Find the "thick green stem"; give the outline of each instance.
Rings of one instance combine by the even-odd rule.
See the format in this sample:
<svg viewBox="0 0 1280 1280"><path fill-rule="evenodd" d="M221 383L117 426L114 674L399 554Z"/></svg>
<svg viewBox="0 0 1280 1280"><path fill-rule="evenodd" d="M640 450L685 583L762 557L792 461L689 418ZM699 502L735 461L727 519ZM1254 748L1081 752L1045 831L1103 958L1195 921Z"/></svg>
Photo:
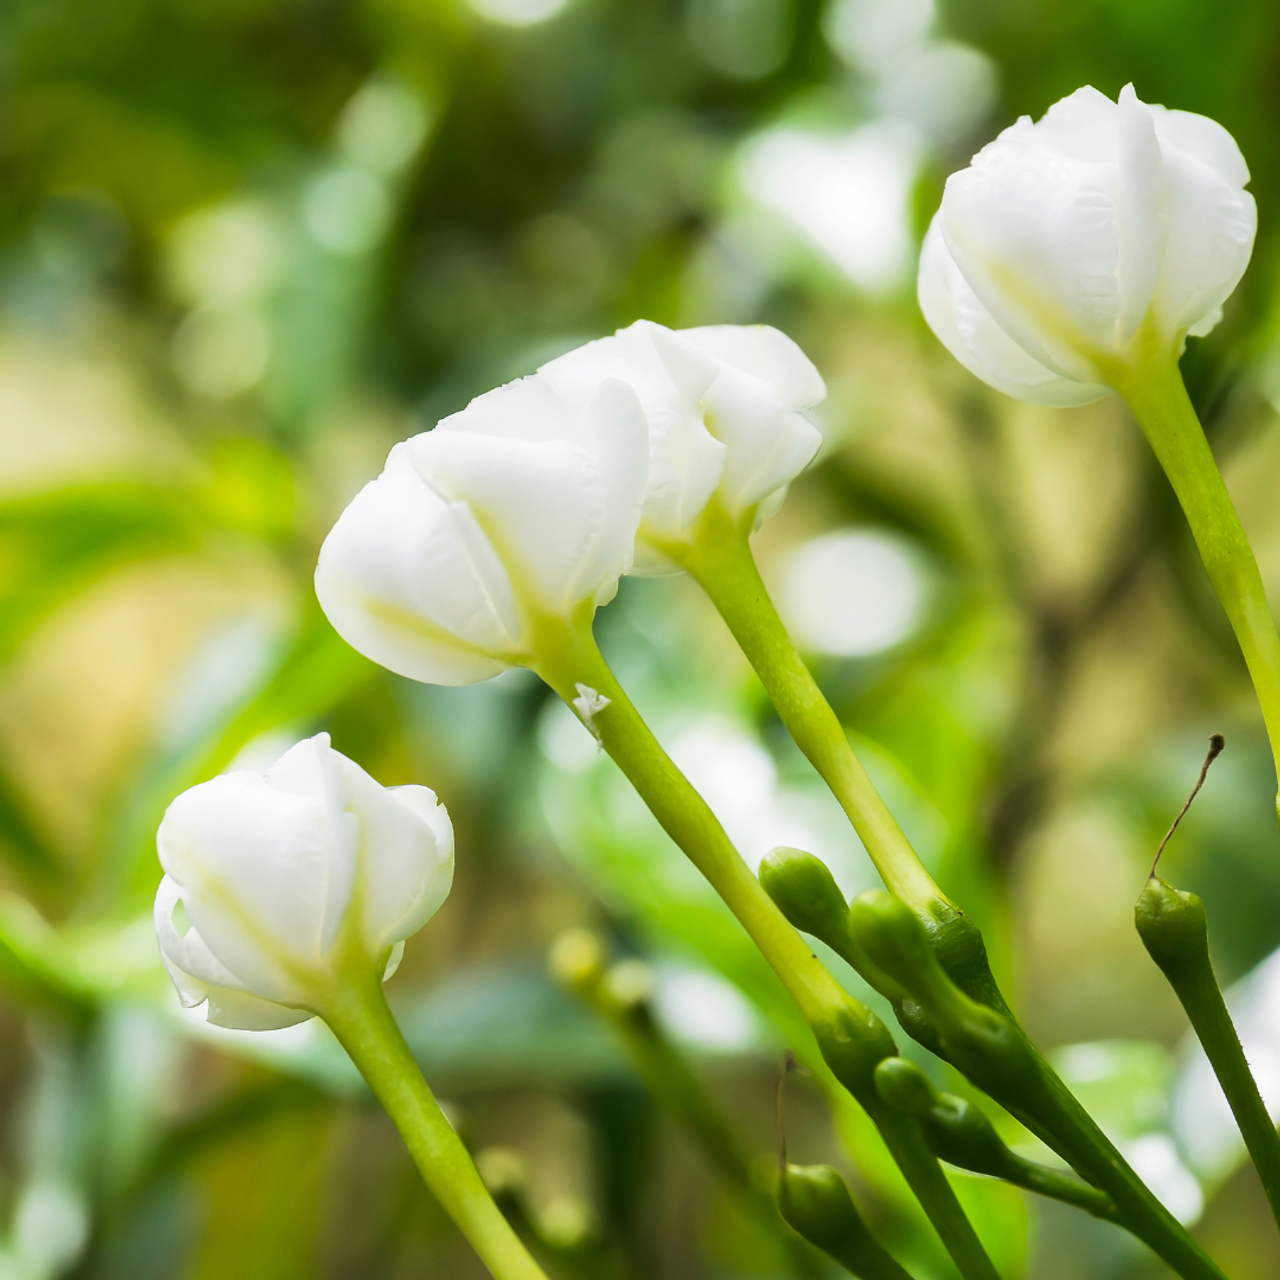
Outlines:
<svg viewBox="0 0 1280 1280"><path fill-rule="evenodd" d="M1231 622L1259 699L1274 758L1280 763L1280 637L1267 600L1257 563L1173 357L1158 354L1116 374L1116 384L1135 415L1168 478L1183 509L1213 587Z"/></svg>
<svg viewBox="0 0 1280 1280"><path fill-rule="evenodd" d="M849 998L784 917L745 864L710 808L671 760L630 701L600 653L587 626L576 627L550 620L543 623L537 646L537 672L587 723L673 840L702 873L740 921L810 1023L821 1020ZM593 715L583 714L581 686L608 699L608 705Z"/></svg>
<svg viewBox="0 0 1280 1280"><path fill-rule="evenodd" d="M774 970L811 1026L822 1026L855 1003L781 913L744 862L710 808L666 754L617 681L594 642L587 618L577 625L548 618L540 622L535 670L577 713L622 770L665 830L721 896ZM905 1122L871 1097L857 1100L867 1106L918 1201L930 1219L965 1280L998 1280L997 1274L939 1166L913 1122Z"/></svg>
<svg viewBox="0 0 1280 1280"><path fill-rule="evenodd" d="M492 1199L468 1153L431 1092L387 1004L380 981L342 989L322 1015L396 1125L428 1188L472 1245L496 1280L548 1280L545 1274L524 1247Z"/></svg>
<svg viewBox="0 0 1280 1280"><path fill-rule="evenodd" d="M693 575L707 593L760 678L789 733L840 802L890 891L919 911L928 910L932 901L947 901L921 861L856 756L840 722L795 649L761 579L747 540L748 529L736 525L717 503L710 504L702 517L693 546L662 548Z"/></svg>

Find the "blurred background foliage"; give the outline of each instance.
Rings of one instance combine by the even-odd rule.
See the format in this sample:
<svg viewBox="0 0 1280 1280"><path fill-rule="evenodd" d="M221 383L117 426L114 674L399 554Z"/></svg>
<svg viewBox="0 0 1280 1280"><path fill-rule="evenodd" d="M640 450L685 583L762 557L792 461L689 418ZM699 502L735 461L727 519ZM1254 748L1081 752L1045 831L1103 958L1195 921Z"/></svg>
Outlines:
<svg viewBox="0 0 1280 1280"><path fill-rule="evenodd" d="M948 173L1017 114L1035 114L1083 83L1213 115L1241 141L1261 213L1255 261L1221 328L1187 353L1188 380L1280 604L1280 238L1280 8L1250 0L621 0L5 0L0 19L0 1274L5 1280L479 1276L336 1045L314 1024L270 1034L219 1033L180 1011L158 963L149 917L157 820L175 792L223 768L268 763L290 739L321 729L384 783L428 782L450 806L459 835L457 887L390 987L411 1043L509 1210L559 1275L639 1279L822 1274L759 1210L758 1166L773 1159L773 1088L782 1051L804 1034L758 956L573 719L521 672L459 691L415 686L375 668L340 643L316 608L309 581L319 539L394 442L559 351L643 316L672 325L769 321L796 337L829 380L824 455L757 539L766 577L879 782L946 889L980 920L1015 1004L1106 1128L1237 1280L1280 1274L1280 1248L1220 1097L1130 922L1155 843L1192 782L1209 731L1230 743L1166 859L1170 877L1207 899L1216 958L1266 1092L1280 1105L1280 861L1269 760L1244 669L1170 495L1119 404L1051 412L999 399L958 368L924 328L912 299L913 254ZM750 860L783 842L815 850L850 893L873 882L867 857L781 728L720 623L688 580L630 580L597 622L607 656ZM1139 1280L1162 1272L1111 1228L977 1178L956 1181L1005 1275L1048 1280ZM791 1155L840 1163L884 1237L922 1280L952 1275L857 1110L812 1076L789 1088ZM598 931L614 960L606 997L582 1003L547 976L547 947L580 926Z"/></svg>

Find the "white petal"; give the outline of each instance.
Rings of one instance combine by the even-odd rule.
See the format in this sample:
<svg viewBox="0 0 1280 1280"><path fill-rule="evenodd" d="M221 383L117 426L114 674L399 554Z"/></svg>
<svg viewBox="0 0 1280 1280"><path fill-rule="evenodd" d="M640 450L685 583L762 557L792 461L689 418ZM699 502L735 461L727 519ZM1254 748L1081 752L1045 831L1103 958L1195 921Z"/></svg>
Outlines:
<svg viewBox="0 0 1280 1280"><path fill-rule="evenodd" d="M320 934L319 951L322 956L329 952L349 908L356 879L360 834L357 819L347 811L347 795L343 767L352 763L331 748L329 734L321 733L290 748L264 775L273 790L318 800L323 806L330 835L324 882L324 908Z"/></svg>
<svg viewBox="0 0 1280 1280"><path fill-rule="evenodd" d="M770 383L726 365L704 399L708 424L729 449L720 492L729 510L735 515L754 505L775 489L790 482L812 460L821 444L821 436L811 423L785 405Z"/></svg>
<svg viewBox="0 0 1280 1280"><path fill-rule="evenodd" d="M1052 151L1065 158L1090 162L1114 163L1117 158L1116 116L1117 104L1092 86L1084 86L1051 106L1039 123L1033 124L1029 117L1021 117L1015 125L1004 131L976 157L975 162L988 151L1010 143L1020 146L1038 146Z"/></svg>
<svg viewBox="0 0 1280 1280"><path fill-rule="evenodd" d="M434 429L438 433L461 432L510 439L540 442L577 439L574 430L577 413L571 410L546 380L535 375L509 383L476 397L462 410L441 420Z"/></svg>
<svg viewBox="0 0 1280 1280"><path fill-rule="evenodd" d="M184 1007L192 1008L208 1001L207 1019L217 1025L253 1030L277 1028L292 1025L311 1016L308 1012L267 1001L239 988L236 980L212 955L194 928L188 929L184 937L175 927L173 914L181 898L181 889L166 875L158 889L154 915L162 959Z"/></svg>
<svg viewBox="0 0 1280 1280"><path fill-rule="evenodd" d="M1125 343L1136 333L1150 309L1158 284L1165 253L1166 225L1161 213L1165 198L1164 164L1150 109L1139 101L1130 84L1121 92L1118 105L1120 190L1117 208L1119 241L1118 278L1121 303L1116 342Z"/></svg>
<svg viewBox="0 0 1280 1280"><path fill-rule="evenodd" d="M624 382L637 394L647 422L649 446L648 477L642 519L646 530L662 538L677 539L687 534L721 480L726 448L711 436L704 425L699 402L716 375L717 366L661 326L641 320L611 337L591 342L541 367L539 373L572 410L582 413L602 383L610 378Z"/></svg>
<svg viewBox="0 0 1280 1280"><path fill-rule="evenodd" d="M648 485L648 423L634 391L623 381L612 379L604 381L582 416L581 433L594 458L604 488L603 523L589 555L585 557L569 595L613 593L619 576L630 569L634 554L635 538Z"/></svg>
<svg viewBox="0 0 1280 1280"><path fill-rule="evenodd" d="M360 874L361 934L368 951L373 955L417 932L434 914L448 894L453 874L453 837L448 815L429 788L414 786L385 789L354 763L341 757L350 804L359 817L361 832Z"/></svg>
<svg viewBox="0 0 1280 1280"><path fill-rule="evenodd" d="M350 838L351 831L333 832L324 798L294 795L272 788L263 775L243 772L223 775L182 793L168 808L157 837L161 864L181 889L184 908L209 951L245 987L275 1001L296 1002L305 983L298 972L320 969L330 867L335 839Z"/></svg>
<svg viewBox="0 0 1280 1280"><path fill-rule="evenodd" d="M250 993L228 988L211 988L208 995L207 1021L212 1025L234 1029L254 1031L276 1030L296 1025L315 1016L311 1011L270 1002Z"/></svg>
<svg viewBox="0 0 1280 1280"><path fill-rule="evenodd" d="M438 492L469 507L518 586L542 607L558 614L579 601L579 570L593 548L605 522L603 481L590 452L566 440L532 442L452 431L428 433L409 442L415 466ZM519 413L522 393L519 383L502 388L512 413Z"/></svg>
<svg viewBox="0 0 1280 1280"><path fill-rule="evenodd" d="M1208 332L1222 304L1234 290L1250 261L1256 230L1256 206L1252 195L1223 181L1217 171L1187 151L1165 151L1167 198L1165 215L1168 227L1166 256L1157 299L1158 319L1171 332L1194 330L1198 335Z"/></svg>
<svg viewBox="0 0 1280 1280"><path fill-rule="evenodd" d="M164 875L158 888L153 913L155 927L162 960L180 997L183 1006L189 1008L197 1006L207 998L207 985L190 972L184 935L179 932L173 919L174 912L181 900L181 889L170 876Z"/></svg>
<svg viewBox="0 0 1280 1280"><path fill-rule="evenodd" d="M811 407L825 399L828 390L818 370L793 340L778 330L766 325L718 325L677 331L680 337L738 370L762 379L773 387L783 404L794 410Z"/></svg>
<svg viewBox="0 0 1280 1280"><path fill-rule="evenodd" d="M697 345L689 342L684 334L678 335L671 330L651 322L638 322L632 329L647 335L665 371L685 405L697 406L714 381L719 371L718 362L709 358L698 350Z"/></svg>
<svg viewBox="0 0 1280 1280"><path fill-rule="evenodd" d="M1087 403L1108 394L1108 388L1097 384L1079 382L1064 377L1034 360L1003 331L973 292L948 253L935 216L922 248L918 284L918 297L922 312L936 335L963 366L990 385L1015 398L1034 403L1063 406Z"/></svg>
<svg viewBox="0 0 1280 1280"><path fill-rule="evenodd" d="M1232 188L1241 188L1248 184L1251 176L1244 158L1232 135L1217 122L1202 115L1153 105L1149 107L1162 148L1189 155L1209 166Z"/></svg>
<svg viewBox="0 0 1280 1280"><path fill-rule="evenodd" d="M646 414L694 407L716 376L715 364L690 351L686 358L664 359L656 344L671 337L671 331L650 321L641 320L611 336L585 344L541 366L537 373L573 413L581 414L601 383L611 378L626 382L636 393Z"/></svg>
<svg viewBox="0 0 1280 1280"><path fill-rule="evenodd" d="M403 958L406 943L402 940L394 944L390 951L386 965L383 972L383 982L388 981L398 970Z"/></svg>
<svg viewBox="0 0 1280 1280"><path fill-rule="evenodd" d="M1113 163L1076 158L1049 147L1029 128L1014 146L989 145L975 160L973 167L951 175L944 190L940 226L950 254L976 295L1009 336L1042 364L1084 381L1092 376L1085 349L1109 350L1115 345L1121 302L1119 286L1118 167Z"/></svg>
<svg viewBox="0 0 1280 1280"><path fill-rule="evenodd" d="M374 661L409 678L440 684L462 684L489 678L511 665L505 658L518 649L519 630L510 579L466 504L449 502L425 483L412 462L410 442L393 447L383 474L360 492L339 518L321 548L315 583L322 609L345 640Z"/></svg>

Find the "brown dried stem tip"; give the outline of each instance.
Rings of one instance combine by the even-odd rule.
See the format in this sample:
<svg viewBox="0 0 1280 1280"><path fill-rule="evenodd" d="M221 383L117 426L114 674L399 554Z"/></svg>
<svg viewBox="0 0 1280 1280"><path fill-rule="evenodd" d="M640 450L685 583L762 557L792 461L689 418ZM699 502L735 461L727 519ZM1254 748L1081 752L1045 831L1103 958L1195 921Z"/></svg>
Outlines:
<svg viewBox="0 0 1280 1280"><path fill-rule="evenodd" d="M1220 733L1213 733L1209 740L1209 747L1196 782L1186 801L1161 841L1152 864L1149 878L1154 878L1159 861L1166 847L1203 785L1210 767L1225 747L1225 737Z"/></svg>

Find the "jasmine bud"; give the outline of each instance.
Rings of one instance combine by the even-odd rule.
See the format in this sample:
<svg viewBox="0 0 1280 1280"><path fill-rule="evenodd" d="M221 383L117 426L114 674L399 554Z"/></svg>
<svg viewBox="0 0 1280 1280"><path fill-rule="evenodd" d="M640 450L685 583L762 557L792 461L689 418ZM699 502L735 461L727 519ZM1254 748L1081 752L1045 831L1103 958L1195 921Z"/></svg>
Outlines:
<svg viewBox="0 0 1280 1280"><path fill-rule="evenodd" d="M828 867L815 855L794 848L780 847L770 852L761 863L759 875L762 886L793 926L820 939L837 950L847 934L848 906Z"/></svg>
<svg viewBox="0 0 1280 1280"><path fill-rule="evenodd" d="M1022 1158L1009 1149L989 1119L976 1105L964 1098L937 1090L922 1070L906 1059L896 1057L883 1060L874 1072L877 1091L888 1105L917 1119L928 1146L938 1158L954 1166L1001 1179L1034 1192L1078 1206L1100 1218L1114 1217L1114 1205L1108 1196L1073 1177Z"/></svg>
<svg viewBox="0 0 1280 1280"><path fill-rule="evenodd" d="M1246 163L1230 133L1207 117L1141 102L1129 84L1115 102L1088 86L1053 105L1038 123L1023 116L975 156L970 166L952 175L922 251L918 290L921 307L934 332L966 368L1007 395L1041 405L1079 405L1106 394L1115 365L1132 362L1138 334L1146 327L1176 359L1188 334L1201 336L1215 327L1251 256L1257 223Z"/></svg>
<svg viewBox="0 0 1280 1280"><path fill-rule="evenodd" d="M958 1167L1013 1181L1019 1180L1010 1176L1017 1159L1000 1138L988 1118L975 1106L965 1099L938 1091L919 1066L900 1056L881 1061L875 1072L875 1085L882 1099L895 1109L918 1118L930 1147L938 1157Z"/></svg>
<svg viewBox="0 0 1280 1280"><path fill-rule="evenodd" d="M1138 901L1134 919L1145 948L1171 984L1190 1021L1228 1101L1276 1217L1280 1223L1280 1140L1251 1071L1215 975L1208 947L1206 911L1199 896L1178 889L1152 874Z"/></svg>
<svg viewBox="0 0 1280 1280"><path fill-rule="evenodd" d="M952 986L933 952L923 923L905 903L885 892L872 890L859 896L852 905L849 916L851 933L873 962L924 1006L946 998Z"/></svg>
<svg viewBox="0 0 1280 1280"><path fill-rule="evenodd" d="M1176 888L1157 876L1152 874L1139 898L1135 910L1135 925L1148 953L1175 986L1208 963L1207 918L1203 903L1197 895Z"/></svg>
<svg viewBox="0 0 1280 1280"><path fill-rule="evenodd" d="M762 886L794 927L817 938L835 951L876 990L890 999L907 1027L907 1021L900 1006L906 994L898 984L873 962L851 933L849 922L849 908L827 865L814 855L795 848L778 847L763 859L759 874ZM921 1025L919 1037L915 1026L908 1027L910 1033L932 1048L937 1038L926 1025Z"/></svg>
<svg viewBox="0 0 1280 1280"><path fill-rule="evenodd" d="M825 1165L801 1166L787 1164L780 1173L777 1190L777 1204L782 1217L797 1233L832 1257L861 1280L910 1280L910 1276L887 1252L871 1234L853 1202L844 1179L836 1169Z"/></svg>

